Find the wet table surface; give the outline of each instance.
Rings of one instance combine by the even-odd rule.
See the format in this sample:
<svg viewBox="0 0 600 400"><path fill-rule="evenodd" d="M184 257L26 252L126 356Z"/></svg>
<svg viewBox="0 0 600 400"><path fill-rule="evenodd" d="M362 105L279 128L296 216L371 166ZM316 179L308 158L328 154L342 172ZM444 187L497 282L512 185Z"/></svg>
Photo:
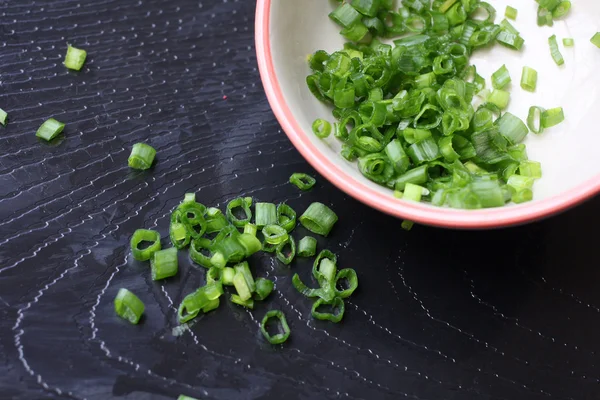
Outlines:
<svg viewBox="0 0 600 400"><path fill-rule="evenodd" d="M1 2L0 73L0 106L9 112L10 122L0 136L0 399L174 399L181 393L203 399L529 399L600 399L600 272L597 259L600 198L561 215L526 227L486 232L455 232L419 226L407 234L398 222L349 198L313 172L282 133L267 104L257 72L253 36L254 1L246 0L200 1L26 0ZM240 194L271 202L286 201L299 211L317 199L331 205L341 218L331 237L318 242L339 255L339 265L357 269L361 288L347 301L344 322L337 325L310 319L310 303L291 287L291 274L296 271L307 278L311 262L305 259L286 267L266 255L251 259L255 275L275 279L277 291L251 313L224 301L218 311L205 316L181 336L174 336L177 303L204 281L204 272L193 267L182 254L179 276L160 284L150 280L148 267L129 258L129 236L138 228L158 229L166 238L170 211L192 190L203 203L222 206ZM272 307L285 311L293 332L289 342L276 348L265 344L258 331L258 320ZM141 325L131 326L114 315L112 300L120 286L133 290L148 306ZM132 143L145 140L158 150L158 162L150 172L133 172L126 165ZM33 136L42 121L52 116L68 124L62 139L48 146ZM61 65L67 42L89 50L88 62L82 72L69 72ZM319 184L304 194L286 182L291 172L314 173Z"/></svg>

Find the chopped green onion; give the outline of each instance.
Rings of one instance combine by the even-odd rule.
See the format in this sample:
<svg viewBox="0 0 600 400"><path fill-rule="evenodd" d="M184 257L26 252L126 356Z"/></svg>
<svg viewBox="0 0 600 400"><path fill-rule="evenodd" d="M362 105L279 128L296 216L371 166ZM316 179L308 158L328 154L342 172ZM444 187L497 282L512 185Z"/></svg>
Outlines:
<svg viewBox="0 0 600 400"><path fill-rule="evenodd" d="M251 223L249 223L244 226L244 229L243 233L253 235L251 236L256 236L257 234L257 229L258 229L256 225Z"/></svg>
<svg viewBox="0 0 600 400"><path fill-rule="evenodd" d="M224 214L217 208L211 207L206 210L206 214L204 216L206 228L206 233L208 234L221 231L224 228L230 224Z"/></svg>
<svg viewBox="0 0 600 400"><path fill-rule="evenodd" d="M137 229L134 233L131 239L130 244L131 249L134 259L141 261L146 261L151 259L155 252L161 250L160 235L157 231L142 229ZM142 242L151 242L151 244L144 249L140 249L139 246Z"/></svg>
<svg viewBox="0 0 600 400"><path fill-rule="evenodd" d="M338 8L329 14L329 17L338 24L343 27L346 28L350 27L358 23L362 17L360 13L348 3L342 3Z"/></svg>
<svg viewBox="0 0 600 400"><path fill-rule="evenodd" d="M510 48L514 50L520 50L524 43L524 39L517 34L512 33L506 30L502 30L497 36L496 39L500 44L506 47Z"/></svg>
<svg viewBox="0 0 600 400"><path fill-rule="evenodd" d="M176 400L198 400L198 399L183 395L179 395L178 399Z"/></svg>
<svg viewBox="0 0 600 400"><path fill-rule="evenodd" d="M233 268L229 267L224 267L221 274L221 280L223 285L232 286L233 286L233 279L235 275L235 271Z"/></svg>
<svg viewBox="0 0 600 400"><path fill-rule="evenodd" d="M68 45L67 53L66 53L64 65L69 69L80 71L83 66L86 59L87 53L85 50L79 49L72 46Z"/></svg>
<svg viewBox="0 0 600 400"><path fill-rule="evenodd" d="M184 202L179 205L177 209L179 212L179 218L185 227L189 235L193 238L198 238L203 236L206 231L206 221L204 217L207 210L205 206L194 201L195 202Z"/></svg>
<svg viewBox="0 0 600 400"><path fill-rule="evenodd" d="M504 90L494 89L487 99L487 102L496 105L499 109L503 110L507 107L510 100L510 93Z"/></svg>
<svg viewBox="0 0 600 400"><path fill-rule="evenodd" d="M511 78L508 70L505 65L501 66L497 71L492 74L492 83L494 88L497 89L503 89L505 86L511 82Z"/></svg>
<svg viewBox="0 0 600 400"><path fill-rule="evenodd" d="M409 231L413 228L414 224L414 222L408 220L404 220L401 224L401 228L407 231Z"/></svg>
<svg viewBox="0 0 600 400"><path fill-rule="evenodd" d="M306 236L300 240L298 244L298 248L297 255L300 257L311 257L315 255L317 246L317 241L314 237Z"/></svg>
<svg viewBox="0 0 600 400"><path fill-rule="evenodd" d="M179 323L185 323L196 317L200 311L205 312L211 311L217 308L219 304L218 299L223 294L223 290L221 282L214 282L201 287L184 298L178 309L178 319Z"/></svg>
<svg viewBox="0 0 600 400"><path fill-rule="evenodd" d="M144 143L137 143L132 147L132 151L128 159L128 164L130 168L141 170L146 170L150 168L154 160L156 154L156 150L152 147Z"/></svg>
<svg viewBox="0 0 600 400"><path fill-rule="evenodd" d="M288 204L282 203L277 206L277 220L276 224L282 227L289 233L295 228L296 224L297 215L295 211Z"/></svg>
<svg viewBox="0 0 600 400"><path fill-rule="evenodd" d="M267 312L261 322L260 328L263 335L269 343L274 344L281 344L285 342L289 337L291 332L289 326L287 322L284 314L279 310L272 310ZM269 334L267 330L267 325L271 319L275 319L274 318L278 319L279 324L278 324L281 328L277 334L273 335Z"/></svg>
<svg viewBox="0 0 600 400"><path fill-rule="evenodd" d="M121 288L114 300L114 305L115 311L119 316L133 324L138 324L145 309L144 303L134 294L125 288Z"/></svg>
<svg viewBox="0 0 600 400"><path fill-rule="evenodd" d="M222 278L222 273L223 269L221 268L215 267L211 267L207 272L206 276L206 280L207 284L211 284L216 282L220 282Z"/></svg>
<svg viewBox="0 0 600 400"><path fill-rule="evenodd" d="M36 136L45 140L49 141L53 139L63 131L65 124L60 122L53 118L50 118L43 123L38 129L36 133Z"/></svg>
<svg viewBox="0 0 600 400"><path fill-rule="evenodd" d="M424 188L418 185L411 183L406 183L405 188L403 194L403 199L406 200L414 201L419 202L421 199L423 194Z"/></svg>
<svg viewBox="0 0 600 400"><path fill-rule="evenodd" d="M238 305L251 309L255 308L254 307L254 300L252 299L243 300L239 295L235 294L231 294L230 299L231 302Z"/></svg>
<svg viewBox="0 0 600 400"><path fill-rule="evenodd" d="M172 248L166 249L155 252L150 262L151 268L151 276L154 281L163 279L177 275L178 269L178 265L177 248Z"/></svg>
<svg viewBox="0 0 600 400"><path fill-rule="evenodd" d="M277 259L283 263L283 264L288 265L292 262L296 254L296 245L295 241L292 236L288 236L287 240L278 244L276 248L276 255ZM286 250L289 246L289 251L286 256Z"/></svg>
<svg viewBox="0 0 600 400"><path fill-rule="evenodd" d="M573 47L574 45L574 39L572 38L563 38L563 46L566 47Z"/></svg>
<svg viewBox="0 0 600 400"><path fill-rule="evenodd" d="M4 110L0 109L0 124L3 124L1 125L6 126L6 122L8 114Z"/></svg>
<svg viewBox="0 0 600 400"><path fill-rule="evenodd" d="M560 18L568 14L571 8L571 2L567 0L565 0L560 2L560 3L557 7L552 10L552 17L556 19Z"/></svg>
<svg viewBox="0 0 600 400"><path fill-rule="evenodd" d="M519 171L520 175L528 177L532 177L538 179L542 177L542 172L541 165L539 162L527 160L523 160L519 165Z"/></svg>
<svg viewBox="0 0 600 400"><path fill-rule="evenodd" d="M339 271L336 276L335 281L335 286L336 296L342 298L346 298L354 293L358 286L358 280L357 275L354 269L350 268L346 268ZM339 288L345 280L347 283L347 287L340 289Z"/></svg>
<svg viewBox="0 0 600 400"><path fill-rule="evenodd" d="M296 173L292 174L289 181L300 189L303 190L309 190L314 186L316 182L315 178L303 173Z"/></svg>
<svg viewBox="0 0 600 400"><path fill-rule="evenodd" d="M240 273L242 274L250 292L254 292L256 288L255 282L251 272L249 266L248 262L244 261L234 266L234 271L237 273L235 274ZM234 279L235 281L235 277L234 275Z"/></svg>
<svg viewBox="0 0 600 400"><path fill-rule="evenodd" d="M182 203L195 203L196 201L196 197L195 193L187 193L184 195L184 199Z"/></svg>
<svg viewBox="0 0 600 400"><path fill-rule="evenodd" d="M495 123L497 126L500 133L512 144L517 144L523 141L526 136L529 132L528 128L522 120L514 115L506 111Z"/></svg>
<svg viewBox="0 0 600 400"><path fill-rule="evenodd" d="M564 59L558 47L557 38L556 40L556 35L553 35L548 39L551 55L556 64L560 66L564 64Z"/></svg>
<svg viewBox="0 0 600 400"><path fill-rule="evenodd" d="M517 18L518 10L510 6L508 6L506 7L505 16L508 18L514 20Z"/></svg>
<svg viewBox="0 0 600 400"><path fill-rule="evenodd" d="M537 84L537 80L538 76L537 71L529 67L524 66L522 71L521 82L520 84L523 89L532 92L536 91Z"/></svg>
<svg viewBox="0 0 600 400"><path fill-rule="evenodd" d="M335 297L332 302L327 302L320 298L314 302L311 311L312 316L316 319L323 320L327 320L335 323L339 323L342 319L344 314L345 309L345 305L343 300L339 297ZM333 312L319 312L318 309L324 305L329 305Z"/></svg>
<svg viewBox="0 0 600 400"><path fill-rule="evenodd" d="M331 124L327 121L322 119L318 119L313 122L312 127L313 132L317 137L322 139L326 138L330 135L332 128Z"/></svg>
<svg viewBox="0 0 600 400"><path fill-rule="evenodd" d="M379 0L352 0L351 5L359 12L364 15L372 17L376 17L379 10L380 4Z"/></svg>
<svg viewBox="0 0 600 400"><path fill-rule="evenodd" d="M277 206L273 203L267 203L257 202L255 205L255 220L257 228L261 228L267 225L272 225L277 224Z"/></svg>
<svg viewBox="0 0 600 400"><path fill-rule="evenodd" d="M590 40L592 44L596 45L595 46L600 48L600 32L596 32Z"/></svg>
<svg viewBox="0 0 600 400"><path fill-rule="evenodd" d="M212 246L210 240L203 238L198 238L191 241L189 252L190 258L196 263L206 268L210 268L214 266L213 265L210 257L202 253L202 250L210 250Z"/></svg>
<svg viewBox="0 0 600 400"><path fill-rule="evenodd" d="M258 278L255 283L256 283L256 291L254 295L254 299L261 301L267 298L274 289L274 285L273 281L263 278Z"/></svg>
<svg viewBox="0 0 600 400"><path fill-rule="evenodd" d="M320 265L323 260L329 260L334 266L337 262L337 256L332 252L330 250L324 249L318 255L314 260L312 272L314 277L318 280L322 277L319 271Z"/></svg>
<svg viewBox="0 0 600 400"><path fill-rule="evenodd" d="M250 209L250 205L246 199L240 197L230 201L226 207L226 214L227 218L234 226L238 227L242 227L251 222L252 214ZM238 208L240 209L245 213L245 218L239 219L234 215L234 211Z"/></svg>
<svg viewBox="0 0 600 400"><path fill-rule="evenodd" d="M562 107L556 107L558 108L549 109L542 112L541 117L541 126L545 129L552 127L564 121L564 113Z"/></svg>
<svg viewBox="0 0 600 400"><path fill-rule="evenodd" d="M266 225L262 230L263 235L266 243L274 245L278 245L283 242L287 240L289 236L286 229L278 225Z"/></svg>
<svg viewBox="0 0 600 400"><path fill-rule="evenodd" d="M513 194L512 199L514 203L518 204L531 201L533 198L533 193L531 189L525 189L518 191L517 193Z"/></svg>
<svg viewBox="0 0 600 400"><path fill-rule="evenodd" d="M300 223L307 229L312 232L323 236L327 236L338 219L337 215L330 208L323 204L318 202L313 202L299 218Z"/></svg>
<svg viewBox="0 0 600 400"><path fill-rule="evenodd" d="M541 116L545 110L543 108L536 106L532 106L529 110L527 121L527 125L531 131L536 134L540 134L544 132L544 128L541 123Z"/></svg>

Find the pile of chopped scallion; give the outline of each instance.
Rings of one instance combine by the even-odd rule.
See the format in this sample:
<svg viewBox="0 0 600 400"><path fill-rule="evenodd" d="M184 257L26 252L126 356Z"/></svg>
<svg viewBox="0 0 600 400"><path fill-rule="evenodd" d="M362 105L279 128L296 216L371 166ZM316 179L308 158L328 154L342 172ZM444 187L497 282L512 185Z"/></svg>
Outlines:
<svg viewBox="0 0 600 400"><path fill-rule="evenodd" d="M178 250L187 249L192 262L206 268L206 284L185 297L178 308L178 323L184 324L203 314L218 308L226 286L233 287L228 299L233 303L253 310L256 301L264 301L274 289L274 282L263 277L255 278L247 260L250 256L260 251L274 253L276 258L285 265L289 265L295 257L311 257L316 255L317 241L313 236L304 236L297 244L291 234L298 221L309 231L322 236L328 236L339 217L327 206L318 202L312 203L298 219L295 210L285 203L278 204L254 201L249 197L239 197L229 202L224 212L217 208L204 206L196 201L195 194L189 193L172 213L169 232L172 248L161 249L161 236L157 231L142 229L136 230L131 239L131 249L133 258L140 261L149 261L152 280L162 280L178 274ZM344 299L350 296L358 286L358 278L354 269L348 268L337 271L337 256L325 248L318 254L313 263L312 274L318 284L318 288L308 288L296 274L292 277L293 286L306 297L315 299L311 313L316 319L340 322L344 314ZM283 312L271 309L263 318L260 328L265 338L272 344L284 343L291 333ZM115 311L118 315L134 324L139 322L145 308L143 303L135 294L122 287L114 300ZM315 184L315 179L305 174L293 174L289 181L303 190L307 190ZM275 321L277 333L271 335L268 326Z"/></svg>
<svg viewBox="0 0 600 400"><path fill-rule="evenodd" d="M498 43L519 52L525 41L507 19L495 24L496 10L488 2L472 0L402 0L402 7L394 11L391 0L350 0L341 2L329 17L342 28L341 33L348 41L342 49L331 54L320 49L308 59L312 72L307 78L307 85L316 98L333 106L333 115L337 120L332 129L330 122L318 118L312 126L317 137L326 138L331 133L342 142L341 154L347 161L356 161L360 172L370 180L394 190L396 197L460 209L476 209L503 206L509 202L522 203L533 199L533 183L542 176L540 163L528 159L524 141L530 129L538 134L564 120L563 108L544 109L536 106L531 107L527 123L505 110L511 98L506 86L511 80L509 72L504 65L492 76L493 87L487 90L485 80L468 61L475 50ZM565 15L570 5L563 1L537 0L541 8L548 9L555 18ZM538 72L524 65L521 86L524 90L535 91ZM553 58L559 65L563 63L555 37L549 39ZM509 6L505 14L513 20L517 15L517 10ZM393 45L382 42L395 37Z"/></svg>

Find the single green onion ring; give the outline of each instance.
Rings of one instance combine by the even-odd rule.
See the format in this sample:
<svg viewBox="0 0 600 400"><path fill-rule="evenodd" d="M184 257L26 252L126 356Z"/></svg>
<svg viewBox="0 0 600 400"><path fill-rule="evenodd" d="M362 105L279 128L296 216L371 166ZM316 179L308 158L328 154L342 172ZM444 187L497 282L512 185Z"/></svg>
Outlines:
<svg viewBox="0 0 600 400"><path fill-rule="evenodd" d="M288 266L293 260L296 254L296 244L294 238L289 235L287 240L278 244L276 250L276 256L279 261ZM290 249L288 254L286 256L286 248L289 246Z"/></svg>
<svg viewBox="0 0 600 400"><path fill-rule="evenodd" d="M263 235L266 243L274 245L278 245L283 242L287 240L289 236L286 229L278 225L266 225L262 230Z"/></svg>
<svg viewBox="0 0 600 400"><path fill-rule="evenodd" d="M357 289L358 285L358 280L357 275L355 270L351 268L347 268L339 271L336 276L335 281L335 286L336 296L343 299L349 297ZM342 290L338 289L338 285L341 285L341 281L346 280L348 284L348 287Z"/></svg>
<svg viewBox="0 0 600 400"><path fill-rule="evenodd" d="M203 236L206 231L206 222L204 216L207 210L205 206L194 201L195 202L185 202L178 206L179 214L181 221L192 238L199 238Z"/></svg>
<svg viewBox="0 0 600 400"><path fill-rule="evenodd" d="M160 235L157 231L143 229L139 229L134 232L130 242L132 254L135 259L141 261L146 261L151 259L155 252L161 250ZM140 250L139 245L145 241L152 243L146 248Z"/></svg>
<svg viewBox="0 0 600 400"><path fill-rule="evenodd" d="M145 309L144 303L134 294L125 288L121 288L114 300L114 307L115 311L119 316L133 324L138 324Z"/></svg>
<svg viewBox="0 0 600 400"><path fill-rule="evenodd" d="M156 150L152 147L144 143L137 143L132 147L132 151L128 159L128 164L130 168L141 170L146 170L151 167L156 155Z"/></svg>
<svg viewBox="0 0 600 400"><path fill-rule="evenodd" d="M265 315L261 322L260 329L263 335L268 342L272 344L281 344L285 342L289 337L291 332L289 326L287 322L284 314L279 310L269 310ZM274 318L278 319L279 325L281 328L282 332L274 335L269 334L267 330L267 325L271 319L275 319Z"/></svg>
<svg viewBox="0 0 600 400"><path fill-rule="evenodd" d="M282 203L277 206L277 220L276 224L284 228L288 233L292 231L296 226L297 215L295 211L288 204Z"/></svg>
<svg viewBox="0 0 600 400"><path fill-rule="evenodd" d="M527 121L527 125L530 130L536 134L540 134L543 133L544 129L541 122L541 117L545 110L541 107L536 106L532 106L529 110Z"/></svg>
<svg viewBox="0 0 600 400"><path fill-rule="evenodd" d="M309 190L314 186L316 182L315 178L311 177L311 176L304 173L293 173L290 177L289 181L300 189L304 191Z"/></svg>
<svg viewBox="0 0 600 400"><path fill-rule="evenodd" d="M327 236L338 219L337 215L330 208L323 204L318 202L314 202L306 210L299 219L300 223L307 229L312 232L323 236Z"/></svg>
<svg viewBox="0 0 600 400"><path fill-rule="evenodd" d="M53 118L50 118L43 123L38 129L36 133L36 136L47 141L50 141L60 134L64 130L65 124L60 122Z"/></svg>
<svg viewBox="0 0 600 400"><path fill-rule="evenodd" d="M150 262L151 270L151 276L154 281L165 279L176 275L178 271L178 261L177 248L173 247L173 248L166 249L155 252Z"/></svg>
<svg viewBox="0 0 600 400"><path fill-rule="evenodd" d="M68 69L76 70L79 71L83 67L85 60L87 56L87 52L84 50L76 48L70 45L68 45L67 53L66 54L64 64Z"/></svg>
<svg viewBox="0 0 600 400"><path fill-rule="evenodd" d="M261 301L267 298L274 289L274 285L273 281L263 278L259 278L255 280L256 288L254 295L254 299Z"/></svg>
<svg viewBox="0 0 600 400"><path fill-rule="evenodd" d="M250 206L246 200L246 199L240 197L233 200L228 203L226 207L226 214L229 221L236 227L242 227L251 221L252 215L250 208ZM241 208L245 214L245 218L239 220L234 214L234 210L237 208Z"/></svg>
<svg viewBox="0 0 600 400"><path fill-rule="evenodd" d="M335 297L332 302L327 302L321 298L315 301L312 306L311 313L314 318L320 320L327 320L335 323L339 323L342 319L345 311L345 305L343 300L339 297ZM332 312L319 312L318 308L324 305L330 305L332 309Z"/></svg>
<svg viewBox="0 0 600 400"><path fill-rule="evenodd" d="M210 257L202 253L202 250L208 250L212 247L209 239L203 238L198 238L191 241L189 252L190 257L192 261L200 265L205 268L209 268L213 267Z"/></svg>
<svg viewBox="0 0 600 400"><path fill-rule="evenodd" d="M315 255L317 246L317 241L314 237L306 236L299 241L298 246L297 256L302 257L311 257Z"/></svg>
<svg viewBox="0 0 600 400"><path fill-rule="evenodd" d="M322 139L326 138L331 134L332 128L331 124L327 121L322 119L318 119L313 122L312 127L313 132L317 137Z"/></svg>
<svg viewBox="0 0 600 400"><path fill-rule="evenodd" d="M320 264L322 260L327 259L331 261L334 265L337 264L337 257L334 253L327 249L323 249L318 255L315 259L313 263L312 273L314 277L318 280L322 277L319 271Z"/></svg>

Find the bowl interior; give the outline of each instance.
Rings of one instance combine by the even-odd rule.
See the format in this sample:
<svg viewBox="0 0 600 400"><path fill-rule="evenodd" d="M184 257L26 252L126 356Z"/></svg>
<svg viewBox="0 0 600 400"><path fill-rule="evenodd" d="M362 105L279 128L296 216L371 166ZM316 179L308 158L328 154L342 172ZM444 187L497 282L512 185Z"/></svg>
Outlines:
<svg viewBox="0 0 600 400"><path fill-rule="evenodd" d="M488 50L477 51L470 61L477 66L479 73L487 79L487 86L491 87L489 76L503 64L510 70L512 82L508 89L511 93L510 112L526 120L529 106L536 105L546 108L563 106L566 118L565 122L538 135L530 133L525 141L530 159L542 162L543 178L536 182L534 189L534 203L557 196L566 197L575 187L600 179L600 163L597 158L600 136L597 126L600 107L600 97L597 92L600 87L600 75L596 70L600 63L600 50L589 41L600 28L600 2L593 0L580 0L574 4L570 14L550 27L538 27L536 23L537 4L532 1L519 3L517 21L511 21L525 39L525 47L520 51L513 51L497 45ZM307 62L307 56L320 49L332 52L341 49L344 42L336 25L327 16L336 5L335 1L313 0L275 0L270 2L269 35L273 66L283 99L306 138L348 178L388 196L393 196L391 191L367 180L358 170L355 164L347 161L340 156L341 145L334 137L322 141L312 134L311 125L316 118L324 118L333 121L330 108L313 97L304 82L310 71ZM535 93L524 91L519 85L523 65L538 70L538 87ZM566 64L559 67L552 61L547 38L555 33ZM496 23L502 20L506 6L515 2L507 0L488 0L497 10ZM567 48L562 47L562 38L575 38L575 47ZM508 206L516 208L531 208L530 204Z"/></svg>

